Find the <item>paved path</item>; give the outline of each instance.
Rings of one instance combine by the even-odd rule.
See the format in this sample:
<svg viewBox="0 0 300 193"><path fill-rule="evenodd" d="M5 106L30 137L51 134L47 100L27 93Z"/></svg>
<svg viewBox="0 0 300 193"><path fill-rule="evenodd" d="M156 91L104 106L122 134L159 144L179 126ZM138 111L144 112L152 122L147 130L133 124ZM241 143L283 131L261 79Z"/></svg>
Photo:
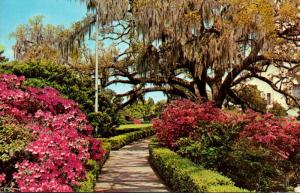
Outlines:
<svg viewBox="0 0 300 193"><path fill-rule="evenodd" d="M156 175L150 166L148 162L149 151L148 148L149 139L141 140L128 145L117 151L110 151L110 157L105 164L99 177L98 177L95 189L96 192L157 192L168 192L166 187Z"/></svg>

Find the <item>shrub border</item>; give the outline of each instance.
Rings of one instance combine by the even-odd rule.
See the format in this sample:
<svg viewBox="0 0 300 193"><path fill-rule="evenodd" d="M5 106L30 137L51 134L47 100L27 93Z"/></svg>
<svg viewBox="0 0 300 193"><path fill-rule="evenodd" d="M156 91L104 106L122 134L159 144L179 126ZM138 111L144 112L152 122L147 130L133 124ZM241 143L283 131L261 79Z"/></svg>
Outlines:
<svg viewBox="0 0 300 193"><path fill-rule="evenodd" d="M167 148L159 146L157 143L149 144L149 161L152 167L156 172L168 186L172 188L173 191L184 193L190 193L213 192L249 192L248 190L242 189L235 186L231 179L222 175L217 172L210 170L205 169L195 164L187 158L184 158Z"/></svg>

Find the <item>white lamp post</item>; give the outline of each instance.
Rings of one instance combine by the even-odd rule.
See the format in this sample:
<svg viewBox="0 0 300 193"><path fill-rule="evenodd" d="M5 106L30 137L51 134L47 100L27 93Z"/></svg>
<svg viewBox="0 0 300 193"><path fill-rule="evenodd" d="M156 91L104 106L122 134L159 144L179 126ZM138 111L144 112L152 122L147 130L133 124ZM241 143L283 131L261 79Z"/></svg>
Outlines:
<svg viewBox="0 0 300 193"><path fill-rule="evenodd" d="M99 47L98 44L99 29L99 25L98 10L96 12L96 27L95 44L95 53L96 57L95 72L95 113L98 113L99 109L99 102L98 104L99 96L99 82L98 84L99 76L99 67L98 48ZM98 132L98 128L97 125L95 129L97 135Z"/></svg>

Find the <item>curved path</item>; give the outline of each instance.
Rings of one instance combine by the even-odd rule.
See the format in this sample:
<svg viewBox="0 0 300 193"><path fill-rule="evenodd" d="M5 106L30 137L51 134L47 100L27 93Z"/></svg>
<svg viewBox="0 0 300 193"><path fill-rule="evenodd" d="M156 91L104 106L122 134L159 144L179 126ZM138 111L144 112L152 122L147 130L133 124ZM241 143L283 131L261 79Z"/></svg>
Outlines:
<svg viewBox="0 0 300 193"><path fill-rule="evenodd" d="M168 192L168 189L166 187L153 171L148 162L148 158L149 154L148 145L151 139L143 139L145 140L140 140L124 147L117 151L110 151L110 157L105 164L99 177L98 177L95 189L96 192Z"/></svg>

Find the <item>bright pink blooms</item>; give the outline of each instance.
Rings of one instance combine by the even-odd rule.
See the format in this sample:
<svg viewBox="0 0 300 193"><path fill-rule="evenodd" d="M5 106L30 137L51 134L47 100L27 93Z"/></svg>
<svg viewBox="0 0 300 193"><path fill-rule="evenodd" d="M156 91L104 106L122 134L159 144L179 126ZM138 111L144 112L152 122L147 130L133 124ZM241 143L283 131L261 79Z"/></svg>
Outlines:
<svg viewBox="0 0 300 193"><path fill-rule="evenodd" d="M225 113L224 113L219 109L213 106L213 104L209 102L201 104L196 103L189 100L175 100L170 103L162 114L161 118L153 120L153 126L156 132L157 137L159 141L164 143L171 148L177 140L182 137L188 137L197 127L197 123L200 121L228 122L228 118Z"/></svg>
<svg viewBox="0 0 300 193"><path fill-rule="evenodd" d="M2 173L1 175L0 173L0 186L6 182L6 178L5 180L6 176L6 174Z"/></svg>
<svg viewBox="0 0 300 193"><path fill-rule="evenodd" d="M32 131L33 138L32 142L26 147L26 151L35 157L34 158L21 160L16 166L17 171L14 175L14 179L18 186L20 191L32 192L35 191L47 191L67 192L72 191L72 187L79 187L79 182L85 179L86 175L85 164L88 159L100 160L105 152L101 147L101 143L90 136L93 129L89 124L84 113L80 111L77 105L74 101L63 98L59 96L59 92L52 88L46 88L42 89L34 88L28 88L22 89L21 86L24 77L18 77L14 75L0 75L0 116L3 120L3 124L17 124ZM0 175L0 185L5 176Z"/></svg>

